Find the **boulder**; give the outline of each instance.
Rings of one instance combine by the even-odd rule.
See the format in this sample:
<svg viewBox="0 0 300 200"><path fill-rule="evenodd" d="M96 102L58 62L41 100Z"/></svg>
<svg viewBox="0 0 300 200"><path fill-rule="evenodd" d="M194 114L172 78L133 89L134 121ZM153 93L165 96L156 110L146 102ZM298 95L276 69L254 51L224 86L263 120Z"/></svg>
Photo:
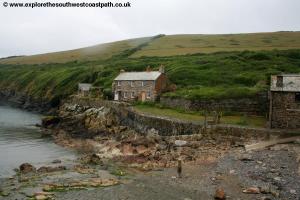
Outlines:
<svg viewBox="0 0 300 200"><path fill-rule="evenodd" d="M121 152L126 155L132 155L133 154L133 150L134 150L131 144L124 144L121 149Z"/></svg>
<svg viewBox="0 0 300 200"><path fill-rule="evenodd" d="M240 160L244 162L253 161L253 159L251 155L249 154L244 154L240 156L239 159Z"/></svg>
<svg viewBox="0 0 300 200"><path fill-rule="evenodd" d="M136 150L138 154L142 154L145 153L148 149L143 145L138 145L136 148Z"/></svg>
<svg viewBox="0 0 300 200"><path fill-rule="evenodd" d="M45 195L41 194L40 195L36 195L35 198L37 200L45 200L49 198Z"/></svg>
<svg viewBox="0 0 300 200"><path fill-rule="evenodd" d="M252 194L259 194L260 193L260 189L257 187L252 187L248 188L244 190L243 189L243 193Z"/></svg>
<svg viewBox="0 0 300 200"><path fill-rule="evenodd" d="M21 173L27 174L25 173L35 172L36 170L36 168L32 165L28 163L25 163L21 164L19 168Z"/></svg>
<svg viewBox="0 0 300 200"><path fill-rule="evenodd" d="M225 200L226 199L225 192L223 188L218 188L215 193L215 194L214 198L220 200Z"/></svg>
<svg viewBox="0 0 300 200"><path fill-rule="evenodd" d="M174 144L175 142L175 146L181 147L186 145L187 143L187 141L181 140L175 140Z"/></svg>
<svg viewBox="0 0 300 200"><path fill-rule="evenodd" d="M63 162L61 160L57 159L56 159L52 161L53 164L57 164Z"/></svg>
<svg viewBox="0 0 300 200"><path fill-rule="evenodd" d="M60 118L55 116L45 116L47 117L43 117L42 120L42 127L47 127L45 128L58 124L60 122Z"/></svg>
<svg viewBox="0 0 300 200"><path fill-rule="evenodd" d="M52 166L44 166L40 167L37 171L40 173L47 173L51 172L60 171L66 170L66 167L64 166L50 167Z"/></svg>
<svg viewBox="0 0 300 200"><path fill-rule="evenodd" d="M87 155L82 158L82 159L85 163L97 165L102 165L103 163L103 161L102 161L100 156L98 154L94 153Z"/></svg>

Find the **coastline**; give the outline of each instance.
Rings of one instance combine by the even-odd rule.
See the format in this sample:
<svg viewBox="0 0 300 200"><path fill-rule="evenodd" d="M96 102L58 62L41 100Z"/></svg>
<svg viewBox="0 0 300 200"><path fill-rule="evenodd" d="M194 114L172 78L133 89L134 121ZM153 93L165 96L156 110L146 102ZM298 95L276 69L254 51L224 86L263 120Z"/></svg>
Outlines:
<svg viewBox="0 0 300 200"><path fill-rule="evenodd" d="M299 158L300 152L298 143L278 145L273 147L245 153L244 144L259 142L262 138L243 138L215 135L208 136L201 134L182 135L172 136L159 135L155 131L142 134L131 128L121 125L116 117L113 109L104 106L96 107L83 107L65 103L57 111L57 118L44 118L43 131L47 135L52 136L57 144L83 152L74 163L66 166L59 162L43 166L26 173L19 171L12 177L3 181L0 187L1 196L5 199L25 198L40 199L95 199L120 199L124 198L137 199L142 195L147 199L214 199L218 191L224 191L223 197L229 199L238 199L269 198L273 199L298 198L300 193ZM178 159L182 160L182 173L180 178L177 171Z"/></svg>

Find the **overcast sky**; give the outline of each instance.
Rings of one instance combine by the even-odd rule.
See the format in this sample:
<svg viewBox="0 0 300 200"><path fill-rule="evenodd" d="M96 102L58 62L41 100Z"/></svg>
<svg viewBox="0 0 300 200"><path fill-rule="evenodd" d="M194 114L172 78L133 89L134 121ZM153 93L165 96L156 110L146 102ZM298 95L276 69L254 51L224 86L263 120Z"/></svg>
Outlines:
<svg viewBox="0 0 300 200"><path fill-rule="evenodd" d="M300 0L128 0L132 4L132 8L33 8L10 8L2 6L2 2L31 2L28 0L1 0L0 11L0 57L19 55L27 55L58 51L84 47L117 40L162 34L209 34L232 33L262 32L283 31L300 31ZM31 0L41 2L65 2L69 0ZM75 0L78 2L97 2L94 0ZM113 2L127 2L127 0L111 0Z"/></svg>

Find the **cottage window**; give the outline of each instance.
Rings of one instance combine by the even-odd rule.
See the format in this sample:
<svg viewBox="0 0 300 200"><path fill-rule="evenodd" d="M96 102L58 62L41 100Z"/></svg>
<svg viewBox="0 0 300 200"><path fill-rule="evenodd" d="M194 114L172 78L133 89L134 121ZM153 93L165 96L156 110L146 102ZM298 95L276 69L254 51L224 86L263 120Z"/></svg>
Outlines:
<svg viewBox="0 0 300 200"><path fill-rule="evenodd" d="M300 103L300 92L296 92L298 93L295 93L295 101L296 103Z"/></svg>
<svg viewBox="0 0 300 200"><path fill-rule="evenodd" d="M120 86L121 86L121 82L119 81L117 81L117 85Z"/></svg>
<svg viewBox="0 0 300 200"><path fill-rule="evenodd" d="M132 80L130 83L131 87L134 87L134 82Z"/></svg>
<svg viewBox="0 0 300 200"><path fill-rule="evenodd" d="M151 98L151 93L149 92L147 92L147 98Z"/></svg>
<svg viewBox="0 0 300 200"><path fill-rule="evenodd" d="M277 87L283 87L283 76L277 76L276 88Z"/></svg>
<svg viewBox="0 0 300 200"><path fill-rule="evenodd" d="M142 87L146 85L146 81L142 81Z"/></svg>
<svg viewBox="0 0 300 200"><path fill-rule="evenodd" d="M135 98L135 92L131 92L131 98Z"/></svg>
<svg viewBox="0 0 300 200"><path fill-rule="evenodd" d="M124 98L127 98L127 92L124 92Z"/></svg>

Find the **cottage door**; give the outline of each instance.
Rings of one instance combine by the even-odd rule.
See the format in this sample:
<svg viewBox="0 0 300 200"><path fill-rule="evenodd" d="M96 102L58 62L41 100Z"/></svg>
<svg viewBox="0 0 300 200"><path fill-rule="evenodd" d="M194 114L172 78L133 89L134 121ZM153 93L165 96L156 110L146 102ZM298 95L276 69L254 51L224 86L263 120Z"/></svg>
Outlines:
<svg viewBox="0 0 300 200"><path fill-rule="evenodd" d="M143 103L146 99L146 94L147 93L143 92L141 94L141 100Z"/></svg>
<svg viewBox="0 0 300 200"><path fill-rule="evenodd" d="M119 100L119 92L115 92L114 100L117 101Z"/></svg>

